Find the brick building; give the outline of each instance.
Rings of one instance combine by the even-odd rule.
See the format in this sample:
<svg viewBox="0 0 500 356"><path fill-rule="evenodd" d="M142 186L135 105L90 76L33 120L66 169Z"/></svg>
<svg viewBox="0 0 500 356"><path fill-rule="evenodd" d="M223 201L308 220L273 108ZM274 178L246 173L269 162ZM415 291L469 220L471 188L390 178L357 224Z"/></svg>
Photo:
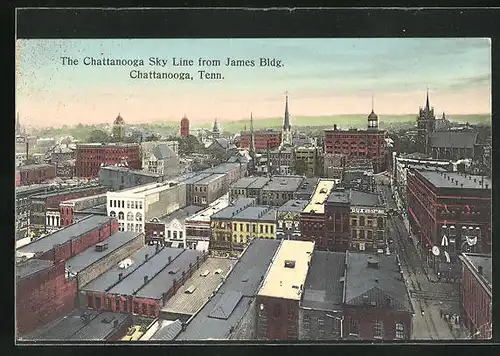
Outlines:
<svg viewBox="0 0 500 356"><path fill-rule="evenodd" d="M262 190L266 185L269 182L270 178L266 177L244 177L234 182L230 187L229 196L230 202L240 198L255 198L260 201L262 194Z"/></svg>
<svg viewBox="0 0 500 356"><path fill-rule="evenodd" d="M77 283L76 279L66 279L65 270L65 262L59 259L54 264L54 261L36 259L30 259L21 263L16 266L16 333L18 337L30 332L41 326L51 322L70 312L76 305L77 287Z"/></svg>
<svg viewBox="0 0 500 356"><path fill-rule="evenodd" d="M259 340L297 340L299 333L299 304L302 297L305 282L315 242L303 241L282 241L275 255L261 287L256 297L256 335Z"/></svg>
<svg viewBox="0 0 500 356"><path fill-rule="evenodd" d="M351 203L349 194L349 190L339 189L335 189L329 194L325 203L326 237L330 243L329 249L337 251L347 251L351 245L351 221L350 217L351 207Z"/></svg>
<svg viewBox="0 0 500 356"><path fill-rule="evenodd" d="M294 172L297 174L302 174L308 177L321 176L323 168L322 155L322 151L320 147L312 146L300 146L295 148L294 155L294 162L296 163L299 161L303 162L304 166L304 172Z"/></svg>
<svg viewBox="0 0 500 356"><path fill-rule="evenodd" d="M190 126L189 121L185 115L181 120L180 125L180 133L181 137L185 137L189 136L190 132Z"/></svg>
<svg viewBox="0 0 500 356"><path fill-rule="evenodd" d="M276 149L280 146L281 142L281 132L276 130L270 129L265 130L253 131L254 141L255 147L255 151L260 153L265 152L268 150L272 150ZM251 131L242 131L240 138L240 143L239 147L250 149Z"/></svg>
<svg viewBox="0 0 500 356"><path fill-rule="evenodd" d="M342 185L347 188L351 188L364 191L371 192L375 191L375 184L373 163L371 160L363 158L359 159L350 159L346 162L342 176Z"/></svg>
<svg viewBox="0 0 500 356"><path fill-rule="evenodd" d="M411 232L417 239L419 247L427 258L427 262L439 273L448 273L451 267L459 262L457 256L459 252L489 253L492 251L491 242L491 189L492 185L491 180L481 176L470 175L458 172L441 172L410 169L407 174L408 192L408 214ZM432 253L433 246L435 251L438 255Z"/></svg>
<svg viewBox="0 0 500 356"><path fill-rule="evenodd" d="M27 185L44 183L55 178L56 176L56 168L54 165L46 164L31 164L18 167L17 169L19 173L19 186L23 186Z"/></svg>
<svg viewBox="0 0 500 356"><path fill-rule="evenodd" d="M327 238L327 233L325 215L325 203L335 184L333 180L325 179L320 179L315 187L315 191L308 205L302 210L300 218L301 240L315 241L317 249L326 249L333 248L333 240Z"/></svg>
<svg viewBox="0 0 500 356"><path fill-rule="evenodd" d="M324 147L325 154L335 154L345 156L347 161L351 158L364 158L371 159L376 173L386 170L386 131L379 130L378 123L378 117L373 110L368 117L368 126L366 130L348 129L350 130L339 130L335 124L334 128L325 130Z"/></svg>
<svg viewBox="0 0 500 356"><path fill-rule="evenodd" d="M300 216L303 209L309 204L309 200L296 200L292 199L281 206L277 209L277 218L276 237L277 239L292 240L299 239L301 235L300 232Z"/></svg>
<svg viewBox="0 0 500 356"><path fill-rule="evenodd" d="M30 197L37 194L46 193L53 190L57 189L57 187L53 185L45 184L17 187L15 192L16 204L16 211L15 215L16 219L16 230L20 231L28 228L29 224L29 220L32 206Z"/></svg>
<svg viewBox="0 0 500 356"><path fill-rule="evenodd" d="M73 224L75 221L75 213L83 212L87 209L102 205L105 205L107 201L106 195L107 194L103 193L74 199L70 199L62 202L59 205L59 213L60 221L59 226L67 226Z"/></svg>
<svg viewBox="0 0 500 356"><path fill-rule="evenodd" d="M293 174L295 161L294 153L292 148L287 148L281 147L281 148L269 151L269 163L271 168L270 173L273 175L288 175Z"/></svg>
<svg viewBox="0 0 500 356"><path fill-rule="evenodd" d="M114 144L108 143L89 143L85 144L78 144L76 148L76 176L83 178L95 178L99 176L100 167L109 165L126 164L129 168L136 169L141 169L141 163L140 146L137 144L132 144L118 143Z"/></svg>
<svg viewBox="0 0 500 356"><path fill-rule="evenodd" d="M300 187L304 180L304 176L273 176L266 184L261 190L261 195L260 199L259 204L265 205L280 206L287 202L288 200L293 199L293 195Z"/></svg>
<svg viewBox="0 0 500 356"><path fill-rule="evenodd" d="M226 174L222 173L217 174L212 174L204 178L193 183L193 191L190 197L192 200L187 203L197 205L203 206L207 206L223 195L227 193L227 188L224 183L226 179Z"/></svg>
<svg viewBox="0 0 500 356"><path fill-rule="evenodd" d="M462 253L460 257L461 265L460 306L461 323L468 329L473 339L492 339L492 257L489 255Z"/></svg>

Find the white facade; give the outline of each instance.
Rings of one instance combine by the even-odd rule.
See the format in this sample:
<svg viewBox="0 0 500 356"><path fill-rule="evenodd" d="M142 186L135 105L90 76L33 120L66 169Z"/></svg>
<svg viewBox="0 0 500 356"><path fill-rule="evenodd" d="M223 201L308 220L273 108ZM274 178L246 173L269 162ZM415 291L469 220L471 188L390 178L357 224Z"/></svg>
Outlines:
<svg viewBox="0 0 500 356"><path fill-rule="evenodd" d="M153 154L149 154L143 161L143 169L147 171L152 173L156 173L162 175L164 175L164 160L158 160Z"/></svg>
<svg viewBox="0 0 500 356"><path fill-rule="evenodd" d="M58 211L47 211L46 214L46 231L51 232L57 231L60 227L60 212Z"/></svg>
<svg viewBox="0 0 500 356"><path fill-rule="evenodd" d="M119 225L119 231L125 231L144 232L144 198L133 194L126 194L118 192L107 192L107 214L108 216L117 218Z"/></svg>
<svg viewBox="0 0 500 356"><path fill-rule="evenodd" d="M165 225L165 231L166 241L171 242L173 247L180 247L179 244L182 244L182 247L186 248L186 230L184 222L177 219L174 219Z"/></svg>

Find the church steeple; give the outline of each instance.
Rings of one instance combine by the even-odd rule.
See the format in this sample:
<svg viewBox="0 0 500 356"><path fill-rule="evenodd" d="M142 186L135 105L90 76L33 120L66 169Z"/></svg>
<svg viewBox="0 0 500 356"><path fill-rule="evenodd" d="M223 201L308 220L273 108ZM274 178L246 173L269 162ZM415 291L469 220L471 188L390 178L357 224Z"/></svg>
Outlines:
<svg viewBox="0 0 500 356"><path fill-rule="evenodd" d="M219 128L217 120L217 118L215 118L212 131L215 132L219 132Z"/></svg>
<svg viewBox="0 0 500 356"><path fill-rule="evenodd" d="M254 136L253 117L253 113L251 113L250 120L250 147L249 145L250 154L252 157L253 159L255 152L255 145Z"/></svg>
<svg viewBox="0 0 500 356"><path fill-rule="evenodd" d="M288 103L288 92L286 92L286 98L285 109L284 120L283 129L285 130L289 130L291 129L289 112Z"/></svg>
<svg viewBox="0 0 500 356"><path fill-rule="evenodd" d="M426 107L425 107L428 112L429 112L431 108L430 107L429 91L429 87L427 87L426 105Z"/></svg>

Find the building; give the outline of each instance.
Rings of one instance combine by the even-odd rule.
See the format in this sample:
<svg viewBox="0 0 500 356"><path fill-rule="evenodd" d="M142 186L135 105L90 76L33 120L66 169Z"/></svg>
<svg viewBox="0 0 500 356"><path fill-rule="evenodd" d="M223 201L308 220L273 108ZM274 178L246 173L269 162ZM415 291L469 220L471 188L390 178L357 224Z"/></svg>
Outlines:
<svg viewBox="0 0 500 356"><path fill-rule="evenodd" d="M130 313L135 316L153 319L158 317L159 313L165 302L173 296L185 282L189 278L195 273L206 259L207 255L195 250L179 249L145 245L119 264L124 268L116 265L93 280L81 289L88 308L97 311L110 311L124 313Z"/></svg>
<svg viewBox="0 0 500 356"><path fill-rule="evenodd" d="M207 147L206 147L208 151L212 153L217 157L225 158L236 153L237 151L237 147L227 139L225 138L215 138L210 142Z"/></svg>
<svg viewBox="0 0 500 356"><path fill-rule="evenodd" d="M343 304L344 286L343 279L346 274L345 253L337 252L313 251L300 303L299 314L299 329L298 340L334 340L343 339Z"/></svg>
<svg viewBox="0 0 500 356"><path fill-rule="evenodd" d="M54 165L46 164L31 164L18 167L17 169L19 172L19 186L23 186L35 184L40 184L51 180L56 177L56 169Z"/></svg>
<svg viewBox="0 0 500 356"><path fill-rule="evenodd" d="M415 236L417 243L423 254L427 259L427 263L439 273L448 274L453 265L457 263L457 254L461 252L491 253L492 249L491 242L491 190L492 184L490 180L482 176L470 175L458 172L441 172L410 169L407 174L408 212L411 234Z"/></svg>
<svg viewBox="0 0 500 356"><path fill-rule="evenodd" d="M322 154L320 147L308 146L301 146L295 148L294 158L295 166L295 173L300 175L304 175L308 177L312 177L316 175L321 175L323 165L320 163ZM296 171L300 168L301 171Z"/></svg>
<svg viewBox="0 0 500 356"><path fill-rule="evenodd" d="M339 181L339 184L342 179L343 172L343 168L345 164L345 157L342 156L342 154L326 153L323 158L324 175L328 178L334 179Z"/></svg>
<svg viewBox="0 0 500 356"><path fill-rule="evenodd" d="M223 184L225 193L224 194L228 192L231 184L232 184L242 177L244 177L247 170L247 164L241 161L239 162L231 163L227 162L204 170L200 173L221 174L225 174L225 179Z"/></svg>
<svg viewBox="0 0 500 356"><path fill-rule="evenodd" d="M74 224L57 231L42 238L37 239L17 249L17 254L26 258L34 258L56 262L62 259L66 260L78 254L87 248L101 242L114 233L118 231L117 220L104 216L90 216Z"/></svg>
<svg viewBox="0 0 500 356"><path fill-rule="evenodd" d="M256 239L252 241L245 250L223 282L209 298L207 303L196 313L176 339L180 341L189 340L223 340L228 339L251 340L255 338L255 297L279 245L277 240Z"/></svg>
<svg viewBox="0 0 500 356"><path fill-rule="evenodd" d="M385 204L382 199L381 194L359 191L352 189L349 191L350 213L350 227L351 233L350 248L355 249L359 249L359 251L369 251L374 252L380 249L385 249L386 245L386 239L387 213Z"/></svg>
<svg viewBox="0 0 500 356"><path fill-rule="evenodd" d="M283 128L281 140L281 146L283 147L292 146L293 144L292 137L291 124L291 120L289 112L288 99L288 92L286 95L285 111L284 115Z"/></svg>
<svg viewBox="0 0 500 356"><path fill-rule="evenodd" d="M245 177L241 178L230 186L229 195L230 202L240 198L255 198L258 202L262 194L261 190L265 187L268 182L269 182L270 178L266 177Z"/></svg>
<svg viewBox="0 0 500 356"><path fill-rule="evenodd" d="M192 193L190 196L191 199L187 203L203 206L207 206L219 198L223 195L227 193L228 189L225 183L227 179L226 174L222 173L214 173L216 174L211 174L200 180L193 182L192 187Z"/></svg>
<svg viewBox="0 0 500 356"><path fill-rule="evenodd" d="M241 198L232 202L226 207L212 214L210 218L211 233L210 238L210 250L232 250L233 238L232 220L234 216L248 207L255 205L255 199L251 198Z"/></svg>
<svg viewBox="0 0 500 356"><path fill-rule="evenodd" d="M342 185L347 188L350 188L369 192L373 192L375 189L375 184L373 162L368 159L363 158L359 159L351 159L347 160L344 169L342 180Z"/></svg>
<svg viewBox="0 0 500 356"><path fill-rule="evenodd" d="M78 144L76 148L76 176L83 178L94 178L99 176L99 171L101 167L111 165L126 164L127 167L134 169L141 169L140 146L137 144L113 143L88 143L86 144Z"/></svg>
<svg viewBox="0 0 500 356"><path fill-rule="evenodd" d="M428 153L429 149L429 135L435 131L435 124L436 118L434 114L434 108L430 106L429 92L427 89L426 103L425 107L419 107L419 113L417 117L417 143L418 151L424 153Z"/></svg>
<svg viewBox="0 0 500 356"><path fill-rule="evenodd" d="M300 187L304 180L304 176L283 176L275 175L277 176L272 176L266 184L261 190L260 204L263 205L280 206L287 202L288 200L293 199L293 195Z"/></svg>
<svg viewBox="0 0 500 356"><path fill-rule="evenodd" d="M132 317L128 314L108 312L98 312L84 308L77 308L69 313L47 328L43 328L23 337L23 340L36 341L117 341L126 333L128 328L132 323Z"/></svg>
<svg viewBox="0 0 500 356"><path fill-rule="evenodd" d="M477 132L444 131L439 132L432 132L428 137L428 152L433 158L438 159L456 160L465 159L477 159L481 152L481 148L478 142L478 136Z"/></svg>
<svg viewBox="0 0 500 356"><path fill-rule="evenodd" d="M409 340L412 334L412 315L413 311L407 290L397 261L394 255L389 256L382 254L375 256L363 253L346 252L346 274L344 280L343 323L343 334L345 338L355 338L365 340L381 339L386 340Z"/></svg>
<svg viewBox="0 0 500 356"><path fill-rule="evenodd" d="M163 217L157 218L153 218L150 222L146 222L145 225L146 243L158 243L162 245L166 244L172 247L187 248L186 233L185 220L189 217L204 209L203 207L192 205L190 205L177 210Z"/></svg>
<svg viewBox="0 0 500 356"><path fill-rule="evenodd" d="M65 272L65 263L58 258L56 261L44 259L30 259L16 265L16 336L19 337L31 332L41 326L53 322L76 307L77 283L76 279L67 279Z"/></svg>
<svg viewBox="0 0 500 356"><path fill-rule="evenodd" d="M160 145L165 145L169 148L177 155L179 155L179 141L175 140L171 140L167 141L161 140L163 141L144 141L140 143L141 149L141 159L151 154L155 148L156 147Z"/></svg>
<svg viewBox="0 0 500 356"><path fill-rule="evenodd" d="M162 183L166 179L161 174L148 172L148 171L132 169L122 166L107 166L105 167L101 167L99 171L99 184L106 187L112 191L116 191L154 183Z"/></svg>
<svg viewBox="0 0 500 356"><path fill-rule="evenodd" d="M276 130L270 129L265 130L259 130L253 132L253 139L255 148L255 152L264 153L270 150L276 149L280 146L281 142L281 132ZM250 143L252 135L250 131L242 131L240 138L240 147L250 149Z"/></svg>
<svg viewBox="0 0 500 356"><path fill-rule="evenodd" d="M186 206L186 183L176 183L166 182L159 184L149 184L116 192L107 192L107 210L108 216L118 218L119 231L129 231L144 232L144 225L146 221L164 216Z"/></svg>
<svg viewBox="0 0 500 356"><path fill-rule="evenodd" d="M30 219L30 231L36 234L42 231L52 230L61 226L59 208L59 204L64 201L103 193L106 191L106 187L96 186L89 186L91 187L78 188L74 188L52 191L42 194L33 195L30 199L31 206ZM55 222L51 222L53 218Z"/></svg>
<svg viewBox="0 0 500 356"><path fill-rule="evenodd" d="M215 258L209 258L201 264L198 270L201 273L194 273L184 284L183 288L164 304L160 312L160 318L168 320L179 320L185 323L192 317L207 303L208 299L222 283L222 279L226 278L233 268L237 261L233 259Z"/></svg>
<svg viewBox="0 0 500 356"><path fill-rule="evenodd" d="M315 188L318 182L319 178L306 178L302 183L299 188L293 195L293 199L304 200L310 200L313 194L314 194Z"/></svg>
<svg viewBox="0 0 500 356"><path fill-rule="evenodd" d="M294 240L299 239L301 235L300 230L300 217L301 213L305 207L309 204L309 200L300 200L292 199L287 202L281 206L277 209L277 215L276 238L286 240Z"/></svg>
<svg viewBox="0 0 500 356"><path fill-rule="evenodd" d="M324 211L325 219L326 236L330 243L329 250L341 251L344 252L352 246L351 237L351 198L349 190L341 189L333 189L329 195L325 203ZM356 232L352 235L357 237ZM355 218L354 221L358 221Z"/></svg>
<svg viewBox="0 0 500 356"><path fill-rule="evenodd" d="M185 137L189 136L190 132L190 126L189 121L185 115L181 120L180 127L180 133L181 137Z"/></svg>
<svg viewBox="0 0 500 356"><path fill-rule="evenodd" d="M75 177L76 173L76 161L77 160L74 159L70 160L62 161L56 164L56 176L60 178L67 179L72 179Z"/></svg>
<svg viewBox="0 0 500 356"><path fill-rule="evenodd" d="M460 257L461 263L460 307L460 314L461 324L465 326L473 339L492 339L492 259L491 255L487 255L468 253L462 253Z"/></svg>
<svg viewBox="0 0 500 356"><path fill-rule="evenodd" d="M282 146L276 150L270 150L268 154L269 163L270 167L270 173L273 175L290 175L294 173L295 169L295 159L294 152L292 148L287 146Z"/></svg>
<svg viewBox="0 0 500 356"><path fill-rule="evenodd" d="M373 106L372 111L368 117L368 126L366 130L349 129L349 130L338 130L335 124L334 128L325 130L324 147L325 154L335 154L345 156L347 160L354 158L364 158L371 159L376 173L383 172L386 168L386 149L385 144L386 132L378 129L378 116L374 113Z"/></svg>
<svg viewBox="0 0 500 356"><path fill-rule="evenodd" d="M256 327L256 337L261 340L297 340L299 335L299 304L302 296L312 254L314 247L314 242L302 241L284 241L280 244L256 298L256 307L255 311L257 320Z"/></svg>
<svg viewBox="0 0 500 356"><path fill-rule="evenodd" d="M179 157L177 155L167 144L158 144L153 148L151 153L143 156L142 166L145 171L152 173L156 173L162 176L169 177L179 175L181 170Z"/></svg>
<svg viewBox="0 0 500 356"><path fill-rule="evenodd" d="M212 215L225 208L229 205L229 194L225 194L207 207L192 216L186 218L184 222L186 239L186 247L192 249L197 248L198 243L203 242L209 243L211 235L211 228L210 219Z"/></svg>
<svg viewBox="0 0 500 356"><path fill-rule="evenodd" d="M301 240L314 241L317 249L329 249L333 248L333 240L326 235L327 231L325 223L325 203L335 184L333 180L325 179L320 179L315 187L315 191L309 203L302 211L300 217Z"/></svg>
<svg viewBox="0 0 500 356"><path fill-rule="evenodd" d="M120 114L118 114L117 118L114 120L112 130L112 136L114 141L117 142L123 142L123 141L125 137L125 122L123 118L122 118Z"/></svg>

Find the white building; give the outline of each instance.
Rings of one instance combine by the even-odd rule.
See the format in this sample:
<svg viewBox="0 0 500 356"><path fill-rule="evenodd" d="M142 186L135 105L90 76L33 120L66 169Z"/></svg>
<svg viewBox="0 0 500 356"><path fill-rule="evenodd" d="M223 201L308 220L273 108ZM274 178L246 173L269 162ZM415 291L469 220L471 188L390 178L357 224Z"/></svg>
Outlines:
<svg viewBox="0 0 500 356"><path fill-rule="evenodd" d="M120 191L107 193L107 216L118 218L119 227L119 231L127 231L144 232L144 223L152 219L164 216L186 206L186 185L183 183L177 183L165 182L163 183L154 183Z"/></svg>
<svg viewBox="0 0 500 356"><path fill-rule="evenodd" d="M174 176L180 173L180 162L179 158L175 152L165 143L161 143L156 146L148 153L143 155L143 159L142 166L144 170L151 173L155 173L159 174L163 176Z"/></svg>

